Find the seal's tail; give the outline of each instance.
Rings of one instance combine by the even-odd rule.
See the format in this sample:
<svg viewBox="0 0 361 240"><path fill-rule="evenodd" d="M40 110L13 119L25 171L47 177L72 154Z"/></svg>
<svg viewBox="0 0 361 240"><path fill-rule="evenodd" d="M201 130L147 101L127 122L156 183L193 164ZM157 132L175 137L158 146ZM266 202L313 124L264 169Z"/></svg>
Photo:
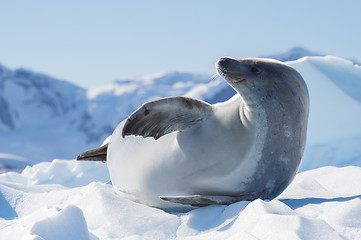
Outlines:
<svg viewBox="0 0 361 240"><path fill-rule="evenodd" d="M106 144L98 148L87 151L77 156L76 159L82 161L97 161L106 162L108 144Z"/></svg>

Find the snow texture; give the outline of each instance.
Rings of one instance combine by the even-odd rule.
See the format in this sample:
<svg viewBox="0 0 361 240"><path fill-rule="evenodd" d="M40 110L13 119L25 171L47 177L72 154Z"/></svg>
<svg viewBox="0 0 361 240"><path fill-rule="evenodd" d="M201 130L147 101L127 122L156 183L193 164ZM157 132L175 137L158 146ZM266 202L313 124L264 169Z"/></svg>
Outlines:
<svg viewBox="0 0 361 240"><path fill-rule="evenodd" d="M106 183L109 178L105 164L59 160L55 160L51 163L41 163L27 168L21 173L9 172L0 175L0 235L2 239L361 239L361 222L360 218L361 204L361 168L352 166L342 168L332 167L325 167L299 173L291 184L280 196L273 200L256 200L252 202L239 202L228 206L220 205L213 205L196 209L186 213L177 213L167 212L136 203L121 197L111 185Z"/></svg>

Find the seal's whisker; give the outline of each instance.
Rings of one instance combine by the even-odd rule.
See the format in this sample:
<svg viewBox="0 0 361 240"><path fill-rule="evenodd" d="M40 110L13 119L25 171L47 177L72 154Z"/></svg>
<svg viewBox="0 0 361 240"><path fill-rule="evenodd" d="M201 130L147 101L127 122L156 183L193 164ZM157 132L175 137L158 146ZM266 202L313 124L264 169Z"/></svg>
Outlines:
<svg viewBox="0 0 361 240"><path fill-rule="evenodd" d="M217 79L218 75L217 73L213 74L211 77L211 81L213 81Z"/></svg>

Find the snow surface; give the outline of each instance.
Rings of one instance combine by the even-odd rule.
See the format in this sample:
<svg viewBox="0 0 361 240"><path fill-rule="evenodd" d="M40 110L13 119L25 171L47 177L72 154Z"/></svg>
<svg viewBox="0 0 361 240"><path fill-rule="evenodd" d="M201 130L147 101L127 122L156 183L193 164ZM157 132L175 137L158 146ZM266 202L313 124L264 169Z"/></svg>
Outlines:
<svg viewBox="0 0 361 240"><path fill-rule="evenodd" d="M361 168L352 166L342 168L326 167L299 173L291 184L279 197L270 201L258 199L252 202L239 202L229 206L215 205L204 207L185 213L166 212L130 201L121 197L111 185L106 183L109 179L106 165L101 163L55 160L51 163L41 163L27 168L21 173L9 172L0 175L0 239L361 239Z"/></svg>

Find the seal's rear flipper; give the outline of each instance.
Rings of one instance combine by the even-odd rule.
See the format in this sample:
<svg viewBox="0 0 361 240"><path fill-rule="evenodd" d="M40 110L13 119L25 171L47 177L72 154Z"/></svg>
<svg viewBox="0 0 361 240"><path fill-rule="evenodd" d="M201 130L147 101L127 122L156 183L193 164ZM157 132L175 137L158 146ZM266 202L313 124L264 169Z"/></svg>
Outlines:
<svg viewBox="0 0 361 240"><path fill-rule="evenodd" d="M129 117L124 125L122 133L123 137L130 135L149 137L156 139L160 138L162 136L175 131L181 131L198 124L208 117L212 111L212 106L205 102L191 98L181 97L170 97L146 103L133 113Z"/></svg>
<svg viewBox="0 0 361 240"><path fill-rule="evenodd" d="M255 199L254 197L254 193L246 193L239 196L234 197L232 196L221 196L201 195L179 196L160 196L160 199L167 201L169 201L175 203L183 204L200 207L214 204L217 205L229 205L236 202L241 201L251 201Z"/></svg>
<svg viewBox="0 0 361 240"><path fill-rule="evenodd" d="M94 161L99 161L106 162L108 144L106 144L98 148L87 151L81 154L76 157L77 160Z"/></svg>

